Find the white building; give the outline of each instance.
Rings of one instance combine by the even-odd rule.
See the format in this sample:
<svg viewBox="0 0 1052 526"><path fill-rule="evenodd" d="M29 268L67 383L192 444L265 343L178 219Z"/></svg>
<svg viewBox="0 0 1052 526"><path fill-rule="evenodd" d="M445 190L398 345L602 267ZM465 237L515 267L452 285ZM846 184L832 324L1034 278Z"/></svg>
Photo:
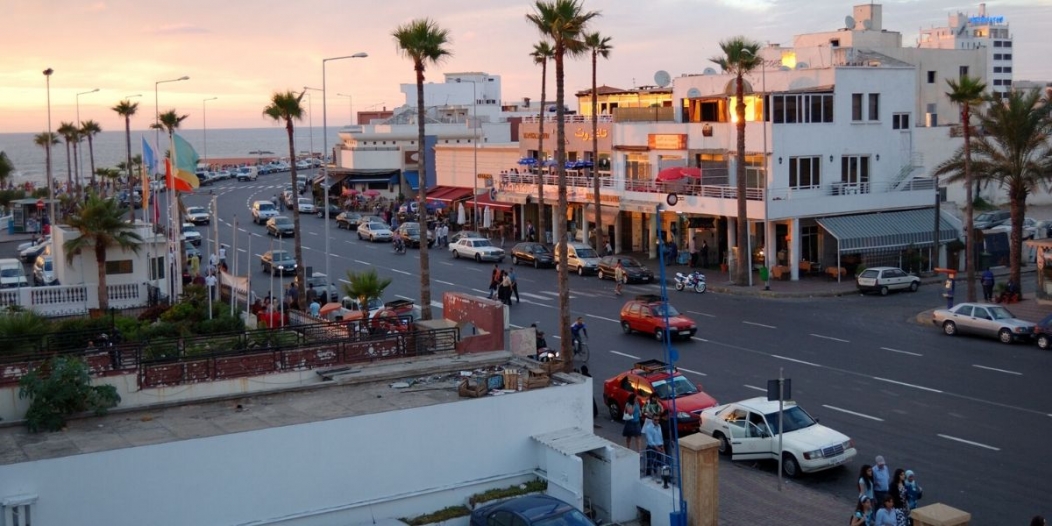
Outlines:
<svg viewBox="0 0 1052 526"><path fill-rule="evenodd" d="M968 72L973 76L979 76L985 80L989 91L996 96L1004 96L1011 90L1013 75L1013 40L1008 23L1004 16L987 14L986 3L980 3L978 15L972 16L959 12L949 15L947 26L921 30L918 42L919 48L949 50L980 50L986 57L987 64L985 70Z"/></svg>

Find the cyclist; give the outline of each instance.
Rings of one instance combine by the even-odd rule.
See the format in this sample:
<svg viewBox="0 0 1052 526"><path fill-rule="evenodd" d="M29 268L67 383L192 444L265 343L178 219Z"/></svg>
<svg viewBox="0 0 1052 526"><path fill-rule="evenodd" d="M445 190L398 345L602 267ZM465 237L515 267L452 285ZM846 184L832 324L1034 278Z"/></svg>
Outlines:
<svg viewBox="0 0 1052 526"><path fill-rule="evenodd" d="M572 338L572 344L575 354L579 352L583 338L586 339L588 336L586 327L582 317L578 317L574 323L570 327Z"/></svg>

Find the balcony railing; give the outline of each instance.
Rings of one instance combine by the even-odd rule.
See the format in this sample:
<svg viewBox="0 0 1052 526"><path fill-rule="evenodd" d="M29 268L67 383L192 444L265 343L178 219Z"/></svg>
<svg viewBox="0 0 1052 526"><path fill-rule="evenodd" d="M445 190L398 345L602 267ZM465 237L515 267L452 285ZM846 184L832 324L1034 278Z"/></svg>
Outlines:
<svg viewBox="0 0 1052 526"><path fill-rule="evenodd" d="M565 115L565 123L590 123L592 120L590 115L570 114L572 115ZM614 122L614 115L604 114L599 114L596 120L600 123L610 123ZM531 115L523 118L522 123L540 123L540 117ZM558 121L556 115L546 115L544 119L545 123L554 123Z"/></svg>

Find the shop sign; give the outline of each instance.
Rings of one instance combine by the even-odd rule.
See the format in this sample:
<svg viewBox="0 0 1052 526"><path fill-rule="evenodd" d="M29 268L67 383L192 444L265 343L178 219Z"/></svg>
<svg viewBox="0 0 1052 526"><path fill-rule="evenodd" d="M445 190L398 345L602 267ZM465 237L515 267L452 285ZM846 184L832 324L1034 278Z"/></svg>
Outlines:
<svg viewBox="0 0 1052 526"><path fill-rule="evenodd" d="M488 173L478 173L477 176L478 179L492 180L493 179L493 175Z"/></svg>
<svg viewBox="0 0 1052 526"><path fill-rule="evenodd" d="M541 134L538 132L524 132L521 136L525 139L537 139L541 138ZM547 131L543 135L543 139L549 139L550 135Z"/></svg>
<svg viewBox="0 0 1052 526"><path fill-rule="evenodd" d="M687 134L648 134L648 145L651 150L681 150L686 149L687 143Z"/></svg>

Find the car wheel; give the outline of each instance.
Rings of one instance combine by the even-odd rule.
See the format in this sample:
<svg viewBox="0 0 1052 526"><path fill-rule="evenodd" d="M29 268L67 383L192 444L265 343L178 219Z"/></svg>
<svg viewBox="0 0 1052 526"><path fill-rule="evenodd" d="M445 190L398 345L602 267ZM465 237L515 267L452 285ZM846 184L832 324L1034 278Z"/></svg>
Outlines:
<svg viewBox="0 0 1052 526"><path fill-rule="evenodd" d="M1013 335L1011 331L1007 328L1003 328L998 331L998 338L1000 342L1007 344L1011 344L1013 341Z"/></svg>
<svg viewBox="0 0 1052 526"><path fill-rule="evenodd" d="M785 453L783 456L783 471L788 478L795 478L801 475L800 467L795 457L789 453Z"/></svg>
<svg viewBox="0 0 1052 526"><path fill-rule="evenodd" d="M879 290L881 296L887 296L889 292L889 290L887 286L881 286Z"/></svg>
<svg viewBox="0 0 1052 526"><path fill-rule="evenodd" d="M363 237L361 233L359 232L357 235L358 239L361 240L363 239Z"/></svg>
<svg viewBox="0 0 1052 526"><path fill-rule="evenodd" d="M621 421L621 410L619 404L614 400L610 400L606 403L608 404L608 409L611 419L615 421Z"/></svg>
<svg viewBox="0 0 1052 526"><path fill-rule="evenodd" d="M481 263L481 257L479 254L475 254L474 258L477 263Z"/></svg>
<svg viewBox="0 0 1052 526"><path fill-rule="evenodd" d="M583 266L579 266L577 269L577 272L579 276L584 276L584 268Z"/></svg>
<svg viewBox="0 0 1052 526"><path fill-rule="evenodd" d="M538 260L534 260L534 261L533 265L535 269L539 269L540 268L540 264Z"/></svg>
<svg viewBox="0 0 1052 526"><path fill-rule="evenodd" d="M370 243L374 243L375 241L375 236L371 235L370 235L369 239Z"/></svg>
<svg viewBox="0 0 1052 526"><path fill-rule="evenodd" d="M604 278L604 274L602 270L601 269L597 271L597 276L599 280L603 280Z"/></svg>
<svg viewBox="0 0 1052 526"><path fill-rule="evenodd" d="M1040 349L1044 350L1048 350L1052 341L1050 341L1049 336L1045 334L1042 334L1037 337L1037 344Z"/></svg>
<svg viewBox="0 0 1052 526"><path fill-rule="evenodd" d="M956 335L957 331L955 323L951 321L946 321L943 325L943 330L945 334L951 336Z"/></svg>
<svg viewBox="0 0 1052 526"><path fill-rule="evenodd" d="M716 432L713 437L719 440L719 444L718 451L721 455L726 456L733 456L732 447L729 441L726 436L721 433Z"/></svg>
<svg viewBox="0 0 1052 526"><path fill-rule="evenodd" d="M515 256L513 256L512 261L513 265L519 265L519 259Z"/></svg>
<svg viewBox="0 0 1052 526"><path fill-rule="evenodd" d="M624 334L631 334L632 330L628 322L626 321L622 321L621 323L621 327Z"/></svg>
<svg viewBox="0 0 1052 526"><path fill-rule="evenodd" d="M459 259L459 254L455 249L452 253L454 259Z"/></svg>
<svg viewBox="0 0 1052 526"><path fill-rule="evenodd" d="M664 333L663 329L657 328L659 329L656 329L654 334L657 341L662 342L664 341Z"/></svg>
<svg viewBox="0 0 1052 526"><path fill-rule="evenodd" d="M917 291L919 287L919 283L915 281L910 283L909 290L911 292L915 292Z"/></svg>

